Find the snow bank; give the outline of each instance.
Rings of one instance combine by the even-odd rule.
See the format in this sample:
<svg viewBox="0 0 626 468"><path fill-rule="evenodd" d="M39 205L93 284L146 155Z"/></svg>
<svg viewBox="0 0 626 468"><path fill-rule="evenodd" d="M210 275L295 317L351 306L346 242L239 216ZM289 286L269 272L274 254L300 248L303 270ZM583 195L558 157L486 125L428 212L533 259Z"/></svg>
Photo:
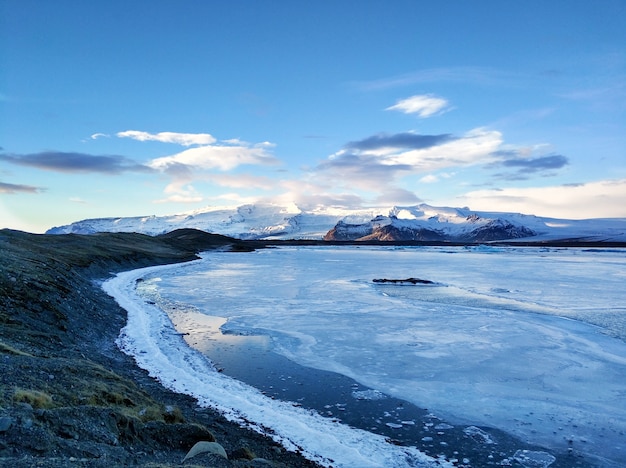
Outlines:
<svg viewBox="0 0 626 468"><path fill-rule="evenodd" d="M107 281L102 286L105 292L113 297L128 313L128 323L122 330L116 344L126 353L134 357L138 365L169 389L196 398L201 406L215 408L230 420L269 436L289 450L299 450L306 457L324 466L345 467L424 467L453 465L431 458L412 447L400 447L388 443L383 436L349 427L289 403L268 398L255 389L216 371L210 361L198 352L188 347L165 313L155 306L147 303L135 293L136 282L144 276L159 270L174 267L170 265L144 268L122 273Z"/></svg>

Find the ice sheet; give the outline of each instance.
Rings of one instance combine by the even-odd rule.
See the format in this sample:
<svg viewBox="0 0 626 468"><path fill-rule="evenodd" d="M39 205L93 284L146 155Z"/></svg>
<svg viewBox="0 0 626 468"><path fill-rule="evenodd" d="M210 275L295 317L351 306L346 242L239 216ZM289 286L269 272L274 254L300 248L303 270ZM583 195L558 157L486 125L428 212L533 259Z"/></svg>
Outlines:
<svg viewBox="0 0 626 468"><path fill-rule="evenodd" d="M526 441L565 451L568 447L608 460L607 464L626 465L626 384L626 342L609 335L624 337L626 258L625 251L588 251L577 249L484 249L292 248L267 250L248 254L212 253L202 262L181 271L159 275L159 292L170 299L191 304L210 315L229 318L224 328L230 332L268 334L279 352L301 364L342 373L367 386L430 409L452 421L497 427L518 435ZM372 284L372 278L397 278L419 277L437 282L438 286L420 285L401 286Z"/></svg>
<svg viewBox="0 0 626 468"><path fill-rule="evenodd" d="M128 313L128 322L117 341L120 348L135 358L139 366L145 369L165 386L177 392L194 396L201 405L217 409L230 419L270 436L288 449L301 451L306 457L324 466L347 467L408 467L453 466L449 463L434 460L412 447L400 447L387 442L384 437L349 427L286 402L270 399L251 387L217 372L212 365L203 355L187 346L165 313L155 306L146 302L135 293L136 283L144 276L163 272L172 267L151 267L119 274L103 284L103 289L116 300Z"/></svg>

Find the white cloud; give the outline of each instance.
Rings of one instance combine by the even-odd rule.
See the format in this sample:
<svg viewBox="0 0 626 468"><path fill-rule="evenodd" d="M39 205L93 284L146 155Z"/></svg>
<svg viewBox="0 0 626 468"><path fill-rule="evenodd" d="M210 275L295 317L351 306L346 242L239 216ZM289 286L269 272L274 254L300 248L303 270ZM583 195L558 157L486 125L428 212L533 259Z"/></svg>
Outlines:
<svg viewBox="0 0 626 468"><path fill-rule="evenodd" d="M119 138L129 138L140 141L154 141L179 144L183 146L196 146L172 155L153 159L145 165L151 168L157 170L171 177L171 181L166 187L164 191L166 198L154 201L157 203L165 203L169 202L184 203L195 203L204 199L189 183L199 180L211 180L218 185L227 186L235 186L237 179L241 182L236 186L248 188L245 183L252 183L257 188L269 187L270 183L266 180L242 177L236 178L222 173L219 178L207 172L218 170L223 172L232 170L241 165L264 165L277 164L277 159L269 152L275 145L267 141L255 144L251 144L238 139L229 139L218 143L212 135L205 133L194 134L190 133L161 132L155 134L142 131L130 130L116 133ZM92 138L97 138L101 134L95 134Z"/></svg>
<svg viewBox="0 0 626 468"><path fill-rule="evenodd" d="M91 139L95 140L99 138L106 138L110 137L110 135L103 133L95 133L90 136Z"/></svg>
<svg viewBox="0 0 626 468"><path fill-rule="evenodd" d="M132 130L118 132L115 136L122 138L129 138L141 141L156 141L166 143L170 143L179 144L183 146L200 145L209 145L215 143L216 139L212 135L205 133L188 133L162 132L154 134L148 132Z"/></svg>
<svg viewBox="0 0 626 468"><path fill-rule="evenodd" d="M200 202L204 199L196 190L193 186L181 180L175 180L164 189L164 193L168 195L166 198L153 201L153 203L196 203Z"/></svg>
<svg viewBox="0 0 626 468"><path fill-rule="evenodd" d="M279 194L267 196L262 199L267 202L275 203L284 205L295 203L300 207L304 209L314 209L322 206L329 207L356 208L362 206L363 200L352 188L349 192L325 183L318 183L308 180L286 179L280 181L277 188L283 191Z"/></svg>
<svg viewBox="0 0 626 468"><path fill-rule="evenodd" d="M439 178L436 176L432 174L429 174L419 179L419 182L428 184L430 183L434 183L439 181Z"/></svg>
<svg viewBox="0 0 626 468"><path fill-rule="evenodd" d="M468 132L460 138L438 145L422 149L417 149L384 155L382 163L388 165L406 165L411 167L413 172L425 172L448 167L466 166L494 161L498 158L492 154L499 149L503 141L501 132L478 128Z"/></svg>
<svg viewBox="0 0 626 468"><path fill-rule="evenodd" d="M228 146L210 145L191 148L171 156L157 158L149 162L147 165L155 169L165 170L172 166L183 165L199 169L216 169L224 171L231 170L238 166L247 164L258 165L268 165L277 163L276 158L267 152L264 146Z"/></svg>
<svg viewBox="0 0 626 468"><path fill-rule="evenodd" d="M425 184L432 184L440 182L444 179L449 179L453 177L455 173L445 172L439 172L436 174L428 174L418 179L418 182Z"/></svg>
<svg viewBox="0 0 626 468"><path fill-rule="evenodd" d="M233 145L237 145L246 144L239 139L235 138L232 139L222 140L220 141L224 144Z"/></svg>
<svg viewBox="0 0 626 468"><path fill-rule="evenodd" d="M217 196L207 198L207 201L218 204L222 205L231 206L239 206L248 204L252 204L256 203L260 201L260 197L244 197L237 193L224 193Z"/></svg>
<svg viewBox="0 0 626 468"><path fill-rule="evenodd" d="M153 203L157 204L170 203L198 203L203 201L203 197L199 196L187 196L183 194L175 194L163 199L154 200Z"/></svg>
<svg viewBox="0 0 626 468"><path fill-rule="evenodd" d="M377 206L392 205L413 205L421 202L422 200L413 192L409 190L397 187L386 187L385 190L373 201Z"/></svg>
<svg viewBox="0 0 626 468"><path fill-rule="evenodd" d="M541 187L496 189L472 191L447 203L462 206L468 206L475 210L518 212L541 216L572 219L601 218L608 217L626 217L626 179L597 181L581 184Z"/></svg>
<svg viewBox="0 0 626 468"><path fill-rule="evenodd" d="M267 177L258 176L247 174L221 174L217 175L212 175L207 177L207 180L209 180L215 184L224 187L235 188L271 190L271 189L276 187L277 182L274 180Z"/></svg>
<svg viewBox="0 0 626 468"><path fill-rule="evenodd" d="M271 183L264 179L244 176L235 177L223 173L244 165L268 165L275 164L279 161L269 152L274 145L269 142L264 142L252 144L236 139L227 140L215 145L216 140L209 134L185 134L166 132L155 134L150 134L146 132L129 131L117 133L117 136L133 138L142 141L156 141L172 143L178 143L185 146L200 145L169 156L156 158L148 162L146 166L159 171L170 177L171 181L163 192L169 196L154 202L159 203L175 202L180 203L194 203L202 201L203 197L189 183L200 180L213 182L218 185L242 188L251 188L247 183L252 184L253 188L264 188L271 187ZM222 172L219 176L210 173L215 170Z"/></svg>
<svg viewBox="0 0 626 468"><path fill-rule="evenodd" d="M435 96L431 94L425 95L415 95L399 101L394 105L385 109L386 110L394 110L402 112L406 114L416 114L423 119L442 112L447 109L449 104L447 100Z"/></svg>
<svg viewBox="0 0 626 468"><path fill-rule="evenodd" d="M422 182L435 182L427 173L438 173L440 178L450 176L440 170L467 167L490 163L499 160L498 152L501 148L503 139L501 132L480 128L476 128L459 137L444 135L430 137L415 135L410 139L408 134L392 135L366 139L348 144L346 148L330 156L309 173L310 180L319 185L330 185L339 190L345 190L356 193L379 195L389 186L400 186L404 178L419 175L426 177Z"/></svg>
<svg viewBox="0 0 626 468"><path fill-rule="evenodd" d="M453 138L434 145L416 149L392 147L387 146L363 151L349 151L343 150L330 156L331 165L346 166L347 155L359 157L353 163L361 167L365 161L372 164L389 168L396 166L413 173L428 172L448 167L468 166L487 163L499 159L494 153L502 147L502 134L498 131L481 128L474 128L458 138Z"/></svg>

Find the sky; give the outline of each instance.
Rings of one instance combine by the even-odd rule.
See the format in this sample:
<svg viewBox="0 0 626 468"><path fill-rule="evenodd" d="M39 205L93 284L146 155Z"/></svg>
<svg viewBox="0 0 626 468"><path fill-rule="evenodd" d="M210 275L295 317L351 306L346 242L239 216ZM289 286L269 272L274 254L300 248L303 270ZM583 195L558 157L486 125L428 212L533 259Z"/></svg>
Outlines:
<svg viewBox="0 0 626 468"><path fill-rule="evenodd" d="M580 1L450 1L286 0L250 1L174 0L92 1L0 0L0 227L36 232L88 218L175 214L210 207L263 203L296 204L305 210L320 207L365 208L426 204L486 211L505 211L561 218L626 217L626 0Z"/></svg>

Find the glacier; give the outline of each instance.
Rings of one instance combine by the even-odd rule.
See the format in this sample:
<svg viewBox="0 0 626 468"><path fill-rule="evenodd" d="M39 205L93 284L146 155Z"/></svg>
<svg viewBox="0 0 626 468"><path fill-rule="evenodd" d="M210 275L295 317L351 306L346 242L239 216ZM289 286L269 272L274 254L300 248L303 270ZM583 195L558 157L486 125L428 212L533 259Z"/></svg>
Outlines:
<svg viewBox="0 0 626 468"><path fill-rule="evenodd" d="M573 240L597 242L626 242L626 218L569 220L514 213L475 211L466 208L436 207L426 204L411 206L394 206L386 208L351 209L331 207L317 207L313 209L304 209L293 203L284 205L270 204L251 204L234 207L213 207L167 216L146 216L88 219L49 229L47 234L92 234L98 232L135 232L153 235L163 234L179 228L192 228L245 240L321 240L337 227L349 234L336 240L352 240L369 236L375 229L420 230L437 233L439 240L466 241L484 241L513 239L539 241Z"/></svg>

